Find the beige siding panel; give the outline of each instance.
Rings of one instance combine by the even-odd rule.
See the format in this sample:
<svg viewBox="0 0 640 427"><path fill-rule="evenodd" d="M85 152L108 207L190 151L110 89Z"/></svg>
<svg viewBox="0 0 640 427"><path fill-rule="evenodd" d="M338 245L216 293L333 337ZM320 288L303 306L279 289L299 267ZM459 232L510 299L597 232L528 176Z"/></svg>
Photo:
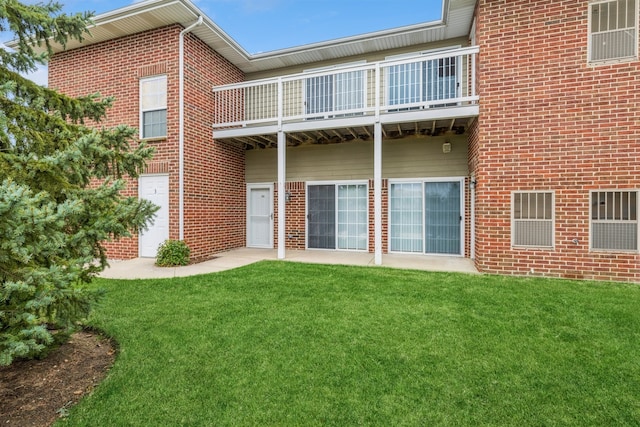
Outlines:
<svg viewBox="0 0 640 427"><path fill-rule="evenodd" d="M368 179L373 173L373 146L371 142L360 142L326 145L304 145L296 147L288 147L286 155L287 159L287 181L343 180L360 179ZM251 150L246 152L246 179L248 183L255 182L274 182L277 178L277 149L266 149L264 150Z"/></svg>
<svg viewBox="0 0 640 427"><path fill-rule="evenodd" d="M248 183L252 183L277 182L277 149L259 149L257 150L247 150L245 156L245 181Z"/></svg>
<svg viewBox="0 0 640 427"><path fill-rule="evenodd" d="M383 142L383 178L410 178L468 176L467 159L467 142L464 136L449 137L451 144L451 153L442 153L442 145L445 141L445 137L421 137L396 140L387 140ZM305 145L287 148L287 181L317 181L373 179L373 144L370 140L348 143L325 145ZM265 149L263 150L250 150L246 152L246 183L271 182L277 181L277 149Z"/></svg>
<svg viewBox="0 0 640 427"><path fill-rule="evenodd" d="M290 148L287 153L287 180L294 181L339 180L366 179L373 175L373 145L369 142L357 142L327 145L307 145Z"/></svg>
<svg viewBox="0 0 640 427"><path fill-rule="evenodd" d="M463 136L453 136L448 138L444 137L420 137L397 140L387 140L383 142L383 178L447 177L468 176L468 164L467 157L468 149L467 138ZM443 153L442 145L449 139L451 146L451 152Z"/></svg>

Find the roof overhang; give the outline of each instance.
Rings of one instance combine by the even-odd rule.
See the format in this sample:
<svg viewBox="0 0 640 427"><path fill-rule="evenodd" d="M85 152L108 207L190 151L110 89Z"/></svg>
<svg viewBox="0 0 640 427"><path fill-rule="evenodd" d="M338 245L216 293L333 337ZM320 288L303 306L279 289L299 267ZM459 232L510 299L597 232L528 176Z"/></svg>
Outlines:
<svg viewBox="0 0 640 427"><path fill-rule="evenodd" d="M471 26L476 0L443 0L442 19L435 21L316 43L251 55L218 26L189 0L144 0L116 10L95 16L89 29L91 34L81 42L72 39L67 43L66 50L69 50L177 23L185 28L202 16L204 24L194 28L191 32L245 73L263 71L385 50L400 48L459 37L468 36ZM66 49L59 45L53 45L55 53Z"/></svg>

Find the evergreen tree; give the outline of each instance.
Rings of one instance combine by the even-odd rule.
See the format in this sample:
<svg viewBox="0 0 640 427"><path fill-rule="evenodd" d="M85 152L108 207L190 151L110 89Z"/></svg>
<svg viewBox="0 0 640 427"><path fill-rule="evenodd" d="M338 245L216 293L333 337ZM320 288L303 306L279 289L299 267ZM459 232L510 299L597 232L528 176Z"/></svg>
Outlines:
<svg viewBox="0 0 640 427"><path fill-rule="evenodd" d="M127 236L144 228L157 209L151 203L122 195L126 176L137 178L154 151L143 143L136 143L134 129L124 126L108 129L99 125L113 100L95 95L73 98L36 84L20 75L45 63L54 43L64 45L70 39L82 40L91 17L88 13L72 15L63 14L61 5L56 3L26 5L14 0L0 0L0 31L10 31L17 41L16 49L11 51L0 48L0 365L8 365L17 357L35 357L61 337L67 337L80 320L86 318L99 293L87 287L94 276L108 266L103 242Z"/></svg>

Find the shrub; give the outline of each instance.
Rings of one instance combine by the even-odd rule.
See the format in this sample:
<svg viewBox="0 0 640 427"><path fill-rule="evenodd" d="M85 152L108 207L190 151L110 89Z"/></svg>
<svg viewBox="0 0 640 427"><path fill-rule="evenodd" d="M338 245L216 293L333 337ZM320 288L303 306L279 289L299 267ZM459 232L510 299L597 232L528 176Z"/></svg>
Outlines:
<svg viewBox="0 0 640 427"><path fill-rule="evenodd" d="M189 264L190 249L184 241L172 240L167 240L160 245L158 251L156 259L156 265L161 267L182 266Z"/></svg>

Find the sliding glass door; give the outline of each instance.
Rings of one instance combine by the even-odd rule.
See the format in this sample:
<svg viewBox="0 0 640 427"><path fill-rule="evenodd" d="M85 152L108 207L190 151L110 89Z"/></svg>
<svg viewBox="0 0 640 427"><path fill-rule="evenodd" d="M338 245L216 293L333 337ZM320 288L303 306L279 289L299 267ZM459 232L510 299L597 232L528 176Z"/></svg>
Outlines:
<svg viewBox="0 0 640 427"><path fill-rule="evenodd" d="M390 201L389 236L390 251L397 252L462 255L462 181L418 181L416 182L405 182L391 183L389 195Z"/></svg>
<svg viewBox="0 0 640 427"><path fill-rule="evenodd" d="M448 57L437 59L389 66L387 70L388 106L401 106L406 105L408 109L420 108L420 104L425 101L444 100L453 99L459 96L459 83L460 79L458 61L456 57Z"/></svg>
<svg viewBox="0 0 640 427"><path fill-rule="evenodd" d="M342 117L346 115L362 114L361 112L352 110L361 110L365 105L365 74L361 71L346 72L307 78L305 82L305 114L309 116L308 119L331 117ZM350 111L353 112L340 114L340 113Z"/></svg>
<svg viewBox="0 0 640 427"><path fill-rule="evenodd" d="M307 248L323 249L366 250L368 238L368 192L367 185L358 183L354 184L333 184L307 185Z"/></svg>

